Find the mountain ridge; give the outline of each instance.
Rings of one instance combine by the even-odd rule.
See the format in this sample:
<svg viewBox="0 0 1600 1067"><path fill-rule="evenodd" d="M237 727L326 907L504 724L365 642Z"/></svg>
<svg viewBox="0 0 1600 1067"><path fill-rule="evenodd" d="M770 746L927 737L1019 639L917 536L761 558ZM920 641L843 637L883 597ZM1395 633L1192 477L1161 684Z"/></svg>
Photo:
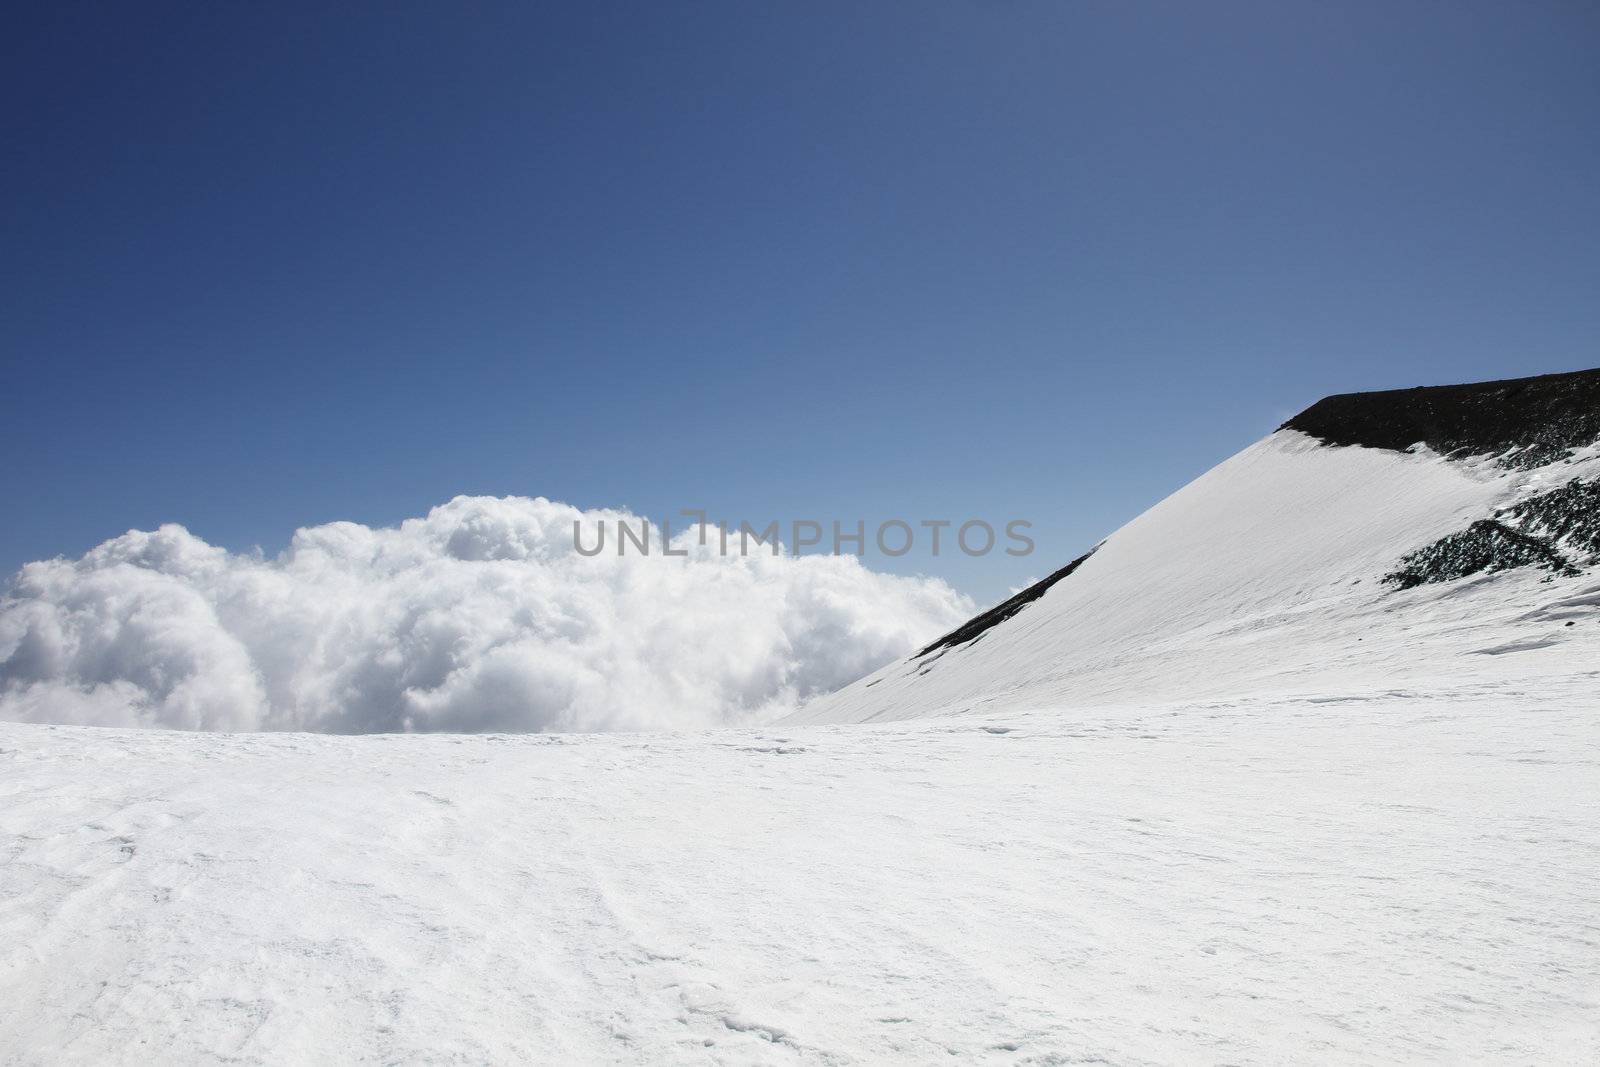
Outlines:
<svg viewBox="0 0 1600 1067"><path fill-rule="evenodd" d="M1328 395L1278 427L1297 430L1331 445L1351 445L1399 451L1421 444L1442 455L1497 455L1519 449L1518 465L1540 465L1600 437L1600 372L1600 368L1513 379Z"/></svg>

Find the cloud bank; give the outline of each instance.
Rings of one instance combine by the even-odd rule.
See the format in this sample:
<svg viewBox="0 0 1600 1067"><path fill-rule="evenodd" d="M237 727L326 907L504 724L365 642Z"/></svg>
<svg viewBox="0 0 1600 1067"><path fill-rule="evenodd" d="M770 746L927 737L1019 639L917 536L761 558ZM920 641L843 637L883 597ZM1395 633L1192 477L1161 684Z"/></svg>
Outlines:
<svg viewBox="0 0 1600 1067"><path fill-rule="evenodd" d="M876 574L850 556L719 556L691 530L673 538L688 558L614 554L583 557L572 548L573 521L582 520L590 545L597 522L639 521L624 511L586 511L540 498L459 497L393 529L338 522L299 530L277 558L228 552L174 524L109 540L77 560L41 561L25 565L0 603L0 720L209 730L418 731L569 731L694 728L759 721L908 653L971 615L972 603L940 580Z"/></svg>

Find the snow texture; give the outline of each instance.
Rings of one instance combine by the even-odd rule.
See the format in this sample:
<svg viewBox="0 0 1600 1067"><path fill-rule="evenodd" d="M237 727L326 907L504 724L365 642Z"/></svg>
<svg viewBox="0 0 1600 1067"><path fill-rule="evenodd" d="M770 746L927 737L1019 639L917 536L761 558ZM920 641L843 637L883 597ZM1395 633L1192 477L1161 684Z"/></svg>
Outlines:
<svg viewBox="0 0 1600 1067"><path fill-rule="evenodd" d="M747 1064L1595 1063L1600 1055L1600 740L1593 659L1576 678L1435 688L1342 689L1311 697L990 714L879 725L673 735L367 736L179 733L0 723L0 1063Z"/></svg>

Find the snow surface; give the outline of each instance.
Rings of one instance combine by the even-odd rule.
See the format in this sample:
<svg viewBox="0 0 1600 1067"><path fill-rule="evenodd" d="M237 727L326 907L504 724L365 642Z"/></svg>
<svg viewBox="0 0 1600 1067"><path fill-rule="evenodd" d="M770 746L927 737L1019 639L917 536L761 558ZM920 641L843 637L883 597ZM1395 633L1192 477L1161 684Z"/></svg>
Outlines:
<svg viewBox="0 0 1600 1067"><path fill-rule="evenodd" d="M1379 582L1403 555L1519 499L1600 469L1600 454L1532 472L1361 448L1330 448L1282 431L1212 471L1115 534L1075 573L974 643L886 668L775 727L680 734L426 736L178 733L0 722L0 1063L650 1063L1596 1063L1600 1044L1600 574L1552 579L1529 569L1398 591Z"/></svg>
<svg viewBox="0 0 1600 1067"><path fill-rule="evenodd" d="M1596 1062L1600 1054L1600 736L1591 671L1563 681L1482 683L1325 697L985 715L875 725L674 735L366 736L171 733L0 723L0 1061L7 1063L1229 1063Z"/></svg>
<svg viewBox="0 0 1600 1067"><path fill-rule="evenodd" d="M1402 685L1426 691L1461 681L1569 677L1577 665L1600 664L1600 572L1546 581L1549 572L1528 568L1402 591L1380 581L1407 554L1515 502L1578 478L1600 477L1597 449L1533 471L1510 470L1490 460L1447 460L1423 449L1408 453L1321 444L1295 430L1271 435L1208 472L1116 532L1080 567L1019 613L967 645L893 663L855 684L807 703L787 722L867 722L1023 707L1057 707L1276 694L1325 695Z"/></svg>

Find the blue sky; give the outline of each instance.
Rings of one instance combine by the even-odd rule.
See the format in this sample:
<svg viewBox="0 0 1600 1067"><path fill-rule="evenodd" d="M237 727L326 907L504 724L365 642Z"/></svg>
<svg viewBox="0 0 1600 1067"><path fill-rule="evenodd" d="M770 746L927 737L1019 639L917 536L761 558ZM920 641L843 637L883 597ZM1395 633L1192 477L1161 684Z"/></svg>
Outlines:
<svg viewBox="0 0 1600 1067"><path fill-rule="evenodd" d="M279 549L296 526L339 519L391 524L460 493L523 494L649 513L698 505L729 518L1030 518L1040 550L1032 559L909 556L874 566L939 574L984 601L1073 557L1110 530L1324 394L1600 366L1600 8L1584 3L1159 4L990 2L929 4L45 5L11 13L0 51L7 158L0 175L0 439L6 456L0 570L171 520L227 547Z"/></svg>

